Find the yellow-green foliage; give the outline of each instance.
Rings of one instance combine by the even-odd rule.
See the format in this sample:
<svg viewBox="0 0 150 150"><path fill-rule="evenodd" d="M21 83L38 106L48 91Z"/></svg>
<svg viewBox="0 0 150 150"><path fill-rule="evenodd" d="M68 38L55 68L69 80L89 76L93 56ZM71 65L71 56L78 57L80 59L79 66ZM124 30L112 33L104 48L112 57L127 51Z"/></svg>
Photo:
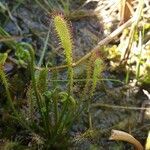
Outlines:
<svg viewBox="0 0 150 150"><path fill-rule="evenodd" d="M73 44L71 35L70 28L67 22L64 18L63 15L59 14L55 15L54 14L53 23L54 21L54 26L60 40L62 46L65 52L65 54L68 66L68 71L69 85L69 89L70 93L72 91L73 83L73 70L72 66L71 66L73 62L72 53Z"/></svg>
<svg viewBox="0 0 150 150"><path fill-rule="evenodd" d="M94 63L94 67L93 76L93 82L91 91L91 95L92 95L95 89L101 75L103 68L103 63L101 58L97 58Z"/></svg>
<svg viewBox="0 0 150 150"><path fill-rule="evenodd" d="M37 85L38 89L42 94L47 90L48 84L47 79L48 73L48 69L46 68L42 70L41 70L38 77Z"/></svg>
<svg viewBox="0 0 150 150"><path fill-rule="evenodd" d="M55 15L54 18L54 23L55 29L60 39L61 44L63 48L65 51L65 53L68 65L71 65L73 60L72 57L72 49L73 45L70 29L69 24L68 26L67 22L61 14L57 14L59 15Z"/></svg>
<svg viewBox="0 0 150 150"><path fill-rule="evenodd" d="M84 90L84 94L85 96L88 92L89 95L89 89L90 91L90 96L92 96L98 82L101 76L101 74L104 68L103 59L100 57L95 56L97 55L93 55L89 60L89 62L87 64L87 73L86 82Z"/></svg>
<svg viewBox="0 0 150 150"><path fill-rule="evenodd" d="M7 75L5 73L3 65L4 65L6 60L8 56L8 54L6 53L2 54L4 53L0 53L0 79L3 84L5 88L8 101L9 106L11 107L14 112L15 116L17 113L16 111L13 103L11 97L9 90L9 84L7 80Z"/></svg>
<svg viewBox="0 0 150 150"><path fill-rule="evenodd" d="M4 85L10 86L9 85L9 84L7 80L6 74L5 74L3 65L4 65L6 60L8 56L8 54L6 53L0 53L0 79Z"/></svg>
<svg viewBox="0 0 150 150"><path fill-rule="evenodd" d="M84 96L88 94L86 93L89 93L89 88L91 84L91 80L90 80L92 76L93 70L93 60L90 58L86 64L86 84L85 82L84 93L83 91L84 95Z"/></svg>
<svg viewBox="0 0 150 150"><path fill-rule="evenodd" d="M0 65L4 65L5 62L8 56L8 54L6 53L0 53Z"/></svg>

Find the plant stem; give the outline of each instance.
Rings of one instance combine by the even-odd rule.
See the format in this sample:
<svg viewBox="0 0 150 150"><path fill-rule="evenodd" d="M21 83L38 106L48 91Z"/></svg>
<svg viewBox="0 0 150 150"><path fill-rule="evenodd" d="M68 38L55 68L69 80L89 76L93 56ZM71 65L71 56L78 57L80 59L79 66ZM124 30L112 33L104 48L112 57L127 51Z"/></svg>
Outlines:
<svg viewBox="0 0 150 150"><path fill-rule="evenodd" d="M41 67L42 61L43 63L44 55L45 55L48 43L48 41L50 33L50 26L49 24L49 29L47 35L44 45L44 47L42 51L42 52L38 65L38 67Z"/></svg>
<svg viewBox="0 0 150 150"><path fill-rule="evenodd" d="M44 125L45 132L48 136L50 132L49 131L48 125L46 120L46 116L44 115L43 110L44 106L42 104L43 100L42 97L38 91L36 83L35 74L34 67L35 69L34 64L35 57L34 56L34 52L31 46L27 44L24 44L29 48L30 56L31 57L29 62L31 73L31 77L33 85L33 89L36 97L36 100L38 108L39 114L41 115L42 121Z"/></svg>
<svg viewBox="0 0 150 150"><path fill-rule="evenodd" d="M24 120L26 119L21 119L24 117L22 116L20 117L21 114L19 115L16 109L15 108L15 107L12 100L11 95L9 91L9 85L7 81L6 76L3 70L3 68L4 67L0 66L0 77L3 83L5 88L8 101L9 105L11 108L13 112L20 124L22 124L26 129L30 130L30 127L28 126L26 121Z"/></svg>

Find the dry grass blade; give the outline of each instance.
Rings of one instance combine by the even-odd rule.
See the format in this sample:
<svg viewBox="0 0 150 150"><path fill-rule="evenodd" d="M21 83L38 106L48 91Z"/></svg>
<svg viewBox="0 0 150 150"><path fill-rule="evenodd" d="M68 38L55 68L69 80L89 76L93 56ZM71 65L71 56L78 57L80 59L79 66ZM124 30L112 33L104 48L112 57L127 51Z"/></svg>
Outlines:
<svg viewBox="0 0 150 150"><path fill-rule="evenodd" d="M13 36L11 37L5 37L7 38L3 37L5 38L1 37L0 38L0 42L2 42L13 41L18 40L22 38L22 36Z"/></svg>
<svg viewBox="0 0 150 150"><path fill-rule="evenodd" d="M121 25L129 20L132 14L132 12L133 8L132 8L131 4L133 0L124 0L120 1L120 21L119 25Z"/></svg>
<svg viewBox="0 0 150 150"><path fill-rule="evenodd" d="M148 136L146 141L145 150L150 150L150 132L149 130Z"/></svg>
<svg viewBox="0 0 150 150"><path fill-rule="evenodd" d="M133 16L134 20L134 21L131 27L129 35L129 39L128 46L124 54L123 58L120 63L121 65L124 61L126 64L127 59L128 60L132 46L133 42L134 35L136 30L136 26L137 27L142 15L142 12L144 4L144 0L139 0L139 3L136 11Z"/></svg>

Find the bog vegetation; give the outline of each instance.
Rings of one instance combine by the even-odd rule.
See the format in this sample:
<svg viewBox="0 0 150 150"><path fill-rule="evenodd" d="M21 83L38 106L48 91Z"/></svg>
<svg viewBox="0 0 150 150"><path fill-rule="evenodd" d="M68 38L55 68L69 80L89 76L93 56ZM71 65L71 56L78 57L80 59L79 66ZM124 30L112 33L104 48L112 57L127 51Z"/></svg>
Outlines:
<svg viewBox="0 0 150 150"><path fill-rule="evenodd" d="M150 25L145 13L150 11L145 11L145 7L149 10L149 4L142 0L136 1L128 0L113 2L113 5L121 6L117 12L121 18L111 26L103 17L98 15L97 12L88 8L82 9L82 7L86 6L92 7L91 1L75 2L68 0L53 1L49 0L36 0L29 5L30 1L23 1L8 2L4 0L0 5L0 43L0 100L0 113L1 117L0 124L0 148L8 150L15 149L49 149L108 149L112 147L115 149L132 148L132 146L140 150L145 149L150 149L148 134L149 130L149 124L146 119L146 112L148 112L149 102L150 98L149 94L150 72L150 46L149 31ZM75 52L78 49L77 44L83 45L83 41L87 39L87 44L90 43L87 37L76 38L74 30L79 26L79 30L76 30L76 34L85 33L89 34L97 40L95 32L90 30L97 26L90 19L95 18L103 23L103 38L96 43L92 41L94 46L90 48L87 46L89 50L81 56ZM46 17L47 30L43 40L42 35L38 30L42 25L41 20L38 24L24 15L31 9L33 4L33 12L38 8L43 14L42 18ZM83 24L89 22L92 28L83 29L82 20L83 18ZM142 91L141 97L145 96L143 104L141 99L135 97ZM109 6L110 1L106 2L110 8L105 10L110 14L109 10L114 7ZM23 15L25 18L19 15L20 9L24 10ZM102 5L102 1L98 1L97 8ZM8 29L17 30L16 35ZM125 141L127 143L115 142L119 140ZM79 9L75 10L76 6L83 6ZM108 139L115 140L107 142ZM35 17L39 18L38 13ZM27 23L29 27L25 27ZM16 29L12 29L14 25Z"/></svg>

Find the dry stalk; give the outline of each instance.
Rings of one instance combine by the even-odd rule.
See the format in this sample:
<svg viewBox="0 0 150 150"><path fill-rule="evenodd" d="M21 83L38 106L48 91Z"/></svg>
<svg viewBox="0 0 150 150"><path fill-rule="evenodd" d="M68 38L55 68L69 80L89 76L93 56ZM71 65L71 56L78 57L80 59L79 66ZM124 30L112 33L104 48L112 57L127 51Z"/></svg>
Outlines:
<svg viewBox="0 0 150 150"><path fill-rule="evenodd" d="M135 110L133 111L138 110L136 111L140 110L144 111L148 108L144 107L139 107L125 106L114 105L99 103L93 103L95 104L91 104L91 108L99 108L99 107L111 109L117 109L122 110L120 109L129 110Z"/></svg>
<svg viewBox="0 0 150 150"><path fill-rule="evenodd" d="M119 11L120 15L120 21L119 25L121 25L129 20L132 14L133 9L131 4L133 0L121 0L120 3L120 13Z"/></svg>
<svg viewBox="0 0 150 150"><path fill-rule="evenodd" d="M148 135L145 146L145 150L150 150L150 130L148 134Z"/></svg>
<svg viewBox="0 0 150 150"><path fill-rule="evenodd" d="M136 26L137 27L142 15L142 12L144 4L144 0L139 0L139 3L136 11L133 16L133 17L135 20L132 25L130 30L129 37L128 46L120 63L121 64L122 64L128 60L131 50L133 42L134 35L136 30Z"/></svg>
<svg viewBox="0 0 150 150"><path fill-rule="evenodd" d="M125 132L117 130L112 130L111 133L111 135L109 139L111 140L124 141L128 142L134 145L136 150L144 150L144 149L140 142L137 140L131 135Z"/></svg>

